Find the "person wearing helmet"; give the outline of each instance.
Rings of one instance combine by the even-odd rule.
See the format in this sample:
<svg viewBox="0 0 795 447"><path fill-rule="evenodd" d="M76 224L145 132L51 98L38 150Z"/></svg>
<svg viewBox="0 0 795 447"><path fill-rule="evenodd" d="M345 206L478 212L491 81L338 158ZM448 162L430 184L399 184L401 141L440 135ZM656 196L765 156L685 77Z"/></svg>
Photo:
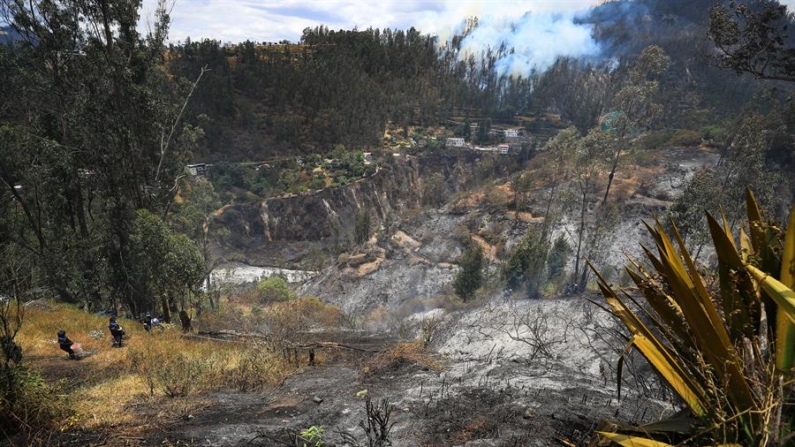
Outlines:
<svg viewBox="0 0 795 447"><path fill-rule="evenodd" d="M114 340L113 347L122 347L122 340L124 333L123 329L116 321L116 317L111 317L109 323L108 327Z"/></svg>
<svg viewBox="0 0 795 447"><path fill-rule="evenodd" d="M152 326L152 317L150 312L147 312L143 320L144 329L148 332L149 332Z"/></svg>
<svg viewBox="0 0 795 447"><path fill-rule="evenodd" d="M73 343L67 336L65 330L61 330L57 332L58 338L57 338L60 349L68 353L70 359L76 359L76 356L74 352L71 347Z"/></svg>

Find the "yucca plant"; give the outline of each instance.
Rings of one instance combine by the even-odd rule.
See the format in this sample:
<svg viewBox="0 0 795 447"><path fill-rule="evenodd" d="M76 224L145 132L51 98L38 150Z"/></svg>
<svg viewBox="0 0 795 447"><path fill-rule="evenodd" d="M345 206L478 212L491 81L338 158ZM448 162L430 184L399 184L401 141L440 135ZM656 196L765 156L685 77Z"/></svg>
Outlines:
<svg viewBox="0 0 795 447"><path fill-rule="evenodd" d="M655 242L655 250L643 246L650 268L631 258L627 270L648 305L643 305L627 292L616 293L597 272L598 284L611 312L627 327L629 335L626 353L633 347L640 352L684 403L685 409L669 419L640 427L630 427L604 424L593 444L610 442L625 446L708 445L741 445L746 446L795 445L794 410L788 400L792 397L795 359L795 206L785 230L765 220L752 193L747 190L748 226L740 230L738 245L724 217L722 224L711 216L707 216L718 264L716 281L712 281L700 273L674 223L669 235L659 223L647 227ZM621 381L621 366L619 362L619 385Z"/></svg>

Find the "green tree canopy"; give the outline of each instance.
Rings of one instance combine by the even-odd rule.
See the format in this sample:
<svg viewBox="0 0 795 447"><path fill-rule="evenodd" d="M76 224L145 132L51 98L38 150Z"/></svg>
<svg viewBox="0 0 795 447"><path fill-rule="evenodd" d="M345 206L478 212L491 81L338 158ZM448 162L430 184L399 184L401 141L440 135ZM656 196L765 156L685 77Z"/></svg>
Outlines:
<svg viewBox="0 0 795 447"><path fill-rule="evenodd" d="M23 39L12 46L0 46L0 82L4 92L0 105L0 228L4 237L35 256L36 286L45 286L66 302L83 303L89 309L106 304L111 296L126 296L135 304L143 290L131 290L130 274L146 267L133 265L132 235L137 209L165 216L174 197L176 181L196 140L182 137L181 106L194 86L169 77L163 66L163 50L170 20L163 1L158 6L152 28L145 34L138 32L140 1L121 0L72 2L3 0L0 7ZM163 270L152 270L154 276L164 275Z"/></svg>
<svg viewBox="0 0 795 447"><path fill-rule="evenodd" d="M467 248L463 253L459 261L460 269L454 280L454 288L455 292L462 300L467 301L474 298L476 290L483 284L483 269L485 262L483 251L479 245L473 242Z"/></svg>

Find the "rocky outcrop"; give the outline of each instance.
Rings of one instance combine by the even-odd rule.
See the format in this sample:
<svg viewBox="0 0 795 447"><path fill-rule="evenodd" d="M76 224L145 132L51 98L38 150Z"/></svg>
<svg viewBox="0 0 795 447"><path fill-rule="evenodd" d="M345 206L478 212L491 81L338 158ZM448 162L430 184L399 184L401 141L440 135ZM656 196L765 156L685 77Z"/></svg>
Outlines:
<svg viewBox="0 0 795 447"><path fill-rule="evenodd" d="M507 175L518 168L515 158L467 151L460 151L452 154L444 153L420 158L405 155L389 156L380 161L376 174L343 187L331 188L294 195L270 198L261 202L234 204L226 207L217 220L230 230L230 246L218 248L222 255L243 252L245 261L251 264L294 266L314 250L323 250L333 247L347 247L354 234L356 213L369 212L373 229L391 215L397 218L403 211L417 208L428 201L427 194L435 194L442 198L468 187L477 182L500 175ZM436 183L433 188L427 187L432 173Z"/></svg>

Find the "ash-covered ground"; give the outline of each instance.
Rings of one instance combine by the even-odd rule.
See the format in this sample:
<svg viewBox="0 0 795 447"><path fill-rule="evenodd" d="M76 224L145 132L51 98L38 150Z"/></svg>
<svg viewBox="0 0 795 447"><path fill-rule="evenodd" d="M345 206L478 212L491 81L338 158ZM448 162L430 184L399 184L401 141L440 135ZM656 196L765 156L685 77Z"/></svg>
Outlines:
<svg viewBox="0 0 795 447"><path fill-rule="evenodd" d="M363 426L367 426L366 398L377 406L386 401L391 409L389 440L393 446L529 446L558 445L558 438L583 446L600 420L612 420L634 423L649 422L675 410L673 404L659 400L663 396L640 362L627 361L621 399L617 397L615 367L623 344L610 317L582 297L558 300L514 301L500 299L477 308L450 312L437 309L405 319L405 324L416 331L434 353L426 362L398 356L385 361L385 353L391 352L398 340L393 337L355 330L318 334L316 342L327 342L317 349L318 365L308 366L304 355L295 373L274 389L255 394L221 393L205 396L207 404L168 428L169 441L205 446L258 446L303 445L295 437L311 427L323 427L323 446L372 446Z"/></svg>

